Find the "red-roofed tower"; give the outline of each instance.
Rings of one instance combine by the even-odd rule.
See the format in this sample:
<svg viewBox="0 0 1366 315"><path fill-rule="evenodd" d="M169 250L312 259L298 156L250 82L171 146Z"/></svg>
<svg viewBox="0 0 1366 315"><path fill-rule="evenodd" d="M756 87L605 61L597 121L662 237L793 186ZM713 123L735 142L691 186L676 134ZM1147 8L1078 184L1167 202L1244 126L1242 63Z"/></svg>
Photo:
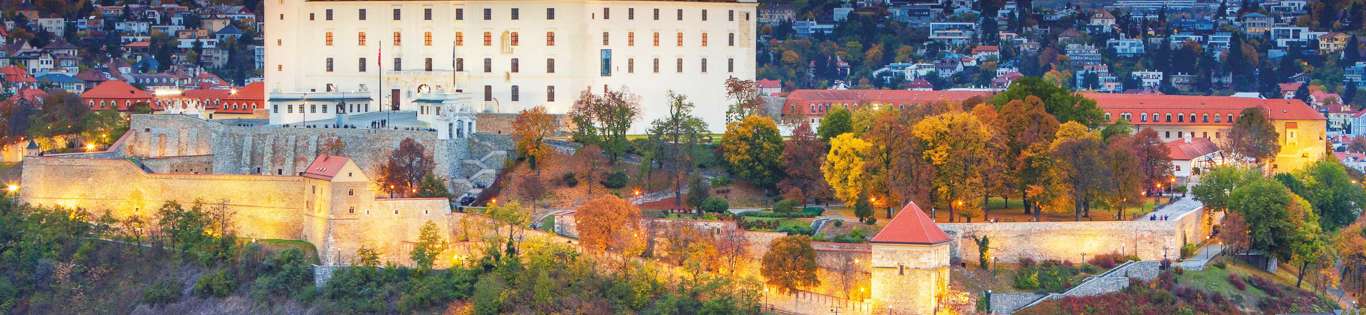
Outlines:
<svg viewBox="0 0 1366 315"><path fill-rule="evenodd" d="M941 299L948 291L949 279L950 242L952 238L937 226L915 203L911 201L880 231L870 240L872 277L871 296L876 310L900 314L935 314Z"/></svg>

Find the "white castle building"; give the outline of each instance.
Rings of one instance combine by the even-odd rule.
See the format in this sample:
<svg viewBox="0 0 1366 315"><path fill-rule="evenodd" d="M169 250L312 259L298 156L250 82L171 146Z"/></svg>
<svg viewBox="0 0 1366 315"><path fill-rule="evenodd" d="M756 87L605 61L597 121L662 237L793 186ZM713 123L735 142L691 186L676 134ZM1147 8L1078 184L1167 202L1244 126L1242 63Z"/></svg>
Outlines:
<svg viewBox="0 0 1366 315"><path fill-rule="evenodd" d="M271 124L345 123L338 117L383 112L423 112L424 99L467 99L457 111L512 113L543 104L551 113L566 113L584 90L625 89L639 96L643 114L632 131L642 131L649 121L667 114L667 90L686 95L712 130L722 130L727 103L723 81L730 77L752 80L755 75L756 0L704 1L585 0L477 1L361 0L267 0L265 6L265 79ZM473 128L472 124L461 128L445 121L445 134Z"/></svg>

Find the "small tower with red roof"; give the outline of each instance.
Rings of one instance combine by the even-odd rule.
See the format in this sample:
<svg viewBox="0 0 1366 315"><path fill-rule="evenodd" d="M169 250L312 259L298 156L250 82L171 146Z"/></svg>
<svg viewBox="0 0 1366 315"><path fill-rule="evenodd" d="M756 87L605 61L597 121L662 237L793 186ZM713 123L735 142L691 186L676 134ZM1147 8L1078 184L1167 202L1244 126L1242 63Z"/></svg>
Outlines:
<svg viewBox="0 0 1366 315"><path fill-rule="evenodd" d="M949 284L950 237L938 227L915 203L911 202L906 205L888 224L871 239L871 296L875 309L901 314L935 314L941 299L947 292Z"/></svg>

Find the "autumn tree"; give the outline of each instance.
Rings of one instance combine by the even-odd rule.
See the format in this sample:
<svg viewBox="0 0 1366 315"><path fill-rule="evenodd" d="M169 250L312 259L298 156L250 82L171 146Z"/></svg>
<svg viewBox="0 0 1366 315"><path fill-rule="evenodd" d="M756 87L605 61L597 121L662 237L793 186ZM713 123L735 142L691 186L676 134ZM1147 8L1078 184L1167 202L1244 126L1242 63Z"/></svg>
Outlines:
<svg viewBox="0 0 1366 315"><path fill-rule="evenodd" d="M1268 158L1275 156L1279 149L1279 144L1275 127L1270 122L1266 111L1258 106L1242 110L1230 131L1223 149L1237 157L1251 158L1259 163Z"/></svg>
<svg viewBox="0 0 1366 315"><path fill-rule="evenodd" d="M29 134L34 137L43 137L77 133L83 130L85 120L92 112L89 107L84 103L79 95L58 90L43 97L42 105L29 123Z"/></svg>
<svg viewBox="0 0 1366 315"><path fill-rule="evenodd" d="M758 114L762 114L762 110L763 102L757 86L757 82L753 80L743 80L733 77L729 77L725 82L726 98L732 102L728 107L726 114L726 121L727 123L740 121L751 115Z"/></svg>
<svg viewBox="0 0 1366 315"><path fill-rule="evenodd" d="M498 224L498 228L493 229L488 237L493 240L495 244L502 244L508 254L515 254L518 247L518 241L517 232L530 223L531 213L518 202L514 200L508 202L492 204L485 208L484 214ZM498 229L506 229L506 238L503 237Z"/></svg>
<svg viewBox="0 0 1366 315"><path fill-rule="evenodd" d="M736 227L724 228L716 235L715 241L717 252L720 258L720 262L725 266L724 270L733 276L738 267L740 262L750 257L748 253L749 240L746 236L746 232Z"/></svg>
<svg viewBox="0 0 1366 315"><path fill-rule="evenodd" d="M1133 156L1138 160L1138 173L1141 177L1141 187L1150 194L1155 193L1156 185L1171 177L1173 166L1171 162L1169 149L1155 130L1145 127L1133 135L1131 143Z"/></svg>
<svg viewBox="0 0 1366 315"><path fill-rule="evenodd" d="M446 248L448 243L442 238L440 228L434 223L428 220L420 228L417 242L413 246L410 257L419 271L431 270L435 261Z"/></svg>
<svg viewBox="0 0 1366 315"><path fill-rule="evenodd" d="M624 155L629 145L626 135L632 123L640 114L639 97L626 91L605 90L601 95L593 94L591 90L585 90L576 101L568 115L575 127L572 134L574 140L584 144L592 144L600 146L611 162L615 163Z"/></svg>
<svg viewBox="0 0 1366 315"><path fill-rule="evenodd" d="M1115 220L1125 220L1125 208L1140 205L1143 199L1141 191L1143 177L1137 172L1133 172L1134 169L1140 168L1141 162L1135 152L1137 138L1126 134L1117 134L1108 139L1107 147L1103 157L1104 165L1111 176L1100 192L1099 197L1104 204L1117 210Z"/></svg>
<svg viewBox="0 0 1366 315"><path fill-rule="evenodd" d="M769 251L762 256L761 267L761 273L766 279L767 284L778 288L780 292L787 294L793 293L800 289L819 285L820 281L816 273L818 266L816 259L816 253L809 237L801 235L787 236L773 240L769 245Z"/></svg>
<svg viewBox="0 0 1366 315"><path fill-rule="evenodd" d="M901 120L906 117L898 110L894 108L884 108L875 110L859 111L870 113L871 116L861 119L867 121L861 129L861 138L870 144L870 148L866 153L865 172L868 179L865 190L870 203L870 218L872 208L887 208L892 206L894 185L892 179L894 175L892 166L894 158L893 148L905 145L910 142L899 137L908 126L907 122Z"/></svg>
<svg viewBox="0 0 1366 315"><path fill-rule="evenodd" d="M817 136L824 141L828 141L844 133L852 131L852 117L850 112L843 107L836 106L831 108L822 118L817 129Z"/></svg>
<svg viewBox="0 0 1366 315"><path fill-rule="evenodd" d="M575 222L579 235L581 246L591 253L609 253L617 255L624 259L631 257L639 256L645 249L644 231L641 223L642 216L639 208L625 200L611 195L600 195L578 207L574 217Z"/></svg>
<svg viewBox="0 0 1366 315"><path fill-rule="evenodd" d="M1039 152L1051 142L1059 125L1058 120L1046 112L1043 101L1038 96L1028 96L1021 100L1012 100L1002 105L999 111L999 127L1003 129L1004 147L1000 160L1009 165L1005 169L1008 186L1017 191L1024 202L1025 213L1030 213L1032 206L1026 195L1027 187L1039 184L1045 170L1037 169L1038 163L1030 163L1030 152Z"/></svg>
<svg viewBox="0 0 1366 315"><path fill-rule="evenodd" d="M721 143L721 150L730 172L747 181L759 187L772 189L782 175L781 155L783 151L782 139L773 120L765 116L751 115L740 121L728 124Z"/></svg>
<svg viewBox="0 0 1366 315"><path fill-rule="evenodd" d="M864 192L866 178L864 165L870 145L865 141L849 133L844 133L830 140L831 146L820 169L826 182L832 190L835 198L847 205L853 205Z"/></svg>
<svg viewBox="0 0 1366 315"><path fill-rule="evenodd" d="M528 161L530 167L539 173L540 169L539 164L549 152L549 148L545 145L544 140L555 132L557 128L553 117L547 113L543 106L537 106L532 108L523 110L518 114L513 123L514 131L513 136L516 141L515 145L518 156Z"/></svg>
<svg viewBox="0 0 1366 315"><path fill-rule="evenodd" d="M647 149L652 160L658 163L660 168L668 174L674 189L674 206L679 207L683 198L682 193L686 180L693 171L697 153L701 150L702 137L708 130L705 122L692 114L695 107L693 103L687 100L686 96L669 92L669 109L667 115L652 122L652 126L649 132L649 145Z"/></svg>
<svg viewBox="0 0 1366 315"><path fill-rule="evenodd" d="M1085 126L1076 122L1068 122L1060 126L1050 146L1056 165L1053 174L1065 188L1065 199L1060 199L1054 205L1071 207L1077 220L1084 216L1089 216L1090 203L1096 200L1112 178L1112 174L1104 162L1106 146L1100 139L1099 135L1091 131Z"/></svg>
<svg viewBox="0 0 1366 315"><path fill-rule="evenodd" d="M1239 254L1246 252L1250 245L1249 230L1247 223L1239 213L1230 211L1225 213L1225 215L1220 223L1220 233L1218 233L1218 238L1232 253Z"/></svg>
<svg viewBox="0 0 1366 315"><path fill-rule="evenodd" d="M695 279L704 272L712 272L718 270L719 255L717 246L712 237L711 233L698 228L690 222L671 222L663 223L662 232L664 243L663 249L664 255L662 260L672 264L684 267Z"/></svg>
<svg viewBox="0 0 1366 315"><path fill-rule="evenodd" d="M989 197L995 194L1002 196L1007 196L1008 190L1008 179L1005 175L1005 170L1012 165L1000 159L995 158L1003 155L1007 152L1005 130L1001 124L1003 121L995 108L989 104L982 103L972 107L971 114L975 117L989 130L990 136L985 143L985 156L978 165L982 173L981 192L983 215L984 220L989 219Z"/></svg>
<svg viewBox="0 0 1366 315"><path fill-rule="evenodd" d="M962 208L971 208L980 209L979 198L985 193L982 189L984 167L982 162L989 157L988 144L992 139L991 130L973 115L962 112L950 112L925 118L914 126L913 134L917 140L924 144L924 151L922 156L936 168L936 174L933 181L937 198L949 208L949 222L955 222L955 210Z"/></svg>
<svg viewBox="0 0 1366 315"><path fill-rule="evenodd" d="M432 156L425 151L425 146L410 138L406 138L400 142L399 147L391 153L386 163L380 166L380 175L381 189L389 193L408 196L416 193L424 178L431 174L435 166L435 162Z"/></svg>
<svg viewBox="0 0 1366 315"><path fill-rule="evenodd" d="M573 160L576 162L575 169L584 177L583 181L587 191L586 194L590 196L594 193L592 188L597 184L596 179L602 168L607 162L602 150L599 146L592 144L586 144L574 152Z"/></svg>
<svg viewBox="0 0 1366 315"><path fill-rule="evenodd" d="M807 204L813 199L826 195L829 189L820 172L825 152L825 143L816 138L808 122L804 121L794 129L792 137L784 146L782 158L786 176L778 184L780 190L785 197Z"/></svg>
<svg viewBox="0 0 1366 315"><path fill-rule="evenodd" d="M900 110L894 122L886 123L894 128L887 130L889 138L894 138L887 150L887 190L890 196L883 203L887 205L903 205L910 201L928 205L935 204L933 182L936 171L932 163L923 157L926 144L918 141L914 134L914 125L927 117L938 115L950 111L950 105L942 102L934 102ZM875 128L872 137L883 137L880 133L884 130ZM885 215L889 219L893 216L889 210ZM896 207L888 206L888 210Z"/></svg>

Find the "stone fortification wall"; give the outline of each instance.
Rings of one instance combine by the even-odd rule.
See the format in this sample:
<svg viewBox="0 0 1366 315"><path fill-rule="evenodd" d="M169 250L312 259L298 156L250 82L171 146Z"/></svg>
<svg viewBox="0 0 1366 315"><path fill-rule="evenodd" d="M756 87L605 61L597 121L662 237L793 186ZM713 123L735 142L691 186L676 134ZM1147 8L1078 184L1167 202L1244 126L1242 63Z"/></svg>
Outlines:
<svg viewBox="0 0 1366 315"><path fill-rule="evenodd" d="M377 199L371 204L374 208L364 213L347 214L337 213L329 223L330 239L327 240L327 261L336 264L349 264L354 260L357 250L362 247L374 249L387 260L403 264L411 263L410 254L414 244L418 238L421 226L427 222L433 222L442 233L443 240L451 240L449 233L459 220L461 214L451 213L448 200L437 198L413 198L411 199ZM442 257L437 260L439 267L449 264L449 257Z"/></svg>
<svg viewBox="0 0 1366 315"><path fill-rule="evenodd" d="M156 158L150 158L138 159L137 162L144 166L153 173L168 174L174 173L187 174L213 174L213 169L214 157L210 155L191 155L189 156L176 156Z"/></svg>
<svg viewBox="0 0 1366 315"><path fill-rule="evenodd" d="M150 219L164 202L173 201L188 205L197 200L210 204L225 202L235 212L234 221L238 223L238 232L242 237L265 238L302 239L313 241L309 235L319 235L318 231L308 231L306 221L320 219L307 211L304 177L291 177L223 175L151 174L144 172L130 161L113 159L79 159L55 157L29 157L25 160L20 185L20 197L22 201L37 205L87 209L97 214L107 210L119 220L135 214Z"/></svg>
<svg viewBox="0 0 1366 315"><path fill-rule="evenodd" d="M510 135L514 133L514 123L518 114L516 113L477 113L476 118L480 132L493 134L506 135ZM573 125L568 115L562 114L549 114L557 124L557 134L562 134L570 130Z"/></svg>
<svg viewBox="0 0 1366 315"><path fill-rule="evenodd" d="M213 155L213 173L230 174L295 175L301 173L329 140L338 138L346 145L342 155L351 158L372 178L376 178L378 168L404 138L411 138L424 145L436 160L436 174L450 178L457 178L458 162L464 158L467 144L465 139L439 140L434 132L373 129L287 128L275 126L231 126L178 115L133 115L125 142L121 149L124 156L151 158L178 156Z"/></svg>
<svg viewBox="0 0 1366 315"><path fill-rule="evenodd" d="M1199 243L1209 232L1209 222L1215 222L1205 210L1201 209L1164 221L1109 221L992 223L945 223L938 226L951 236L950 246L953 258L974 262L978 260L978 247L972 238L982 236L988 236L993 257L1001 262L1013 263L1024 257L1039 260L1052 259L1077 262L1099 254L1118 253L1135 255L1144 260L1160 260L1165 256L1169 258L1179 258L1180 247L1188 243Z"/></svg>
<svg viewBox="0 0 1366 315"><path fill-rule="evenodd" d="M56 157L28 157L24 163L20 186L20 200L36 205L86 209L98 214L107 210L118 220L134 215L154 220L158 208L168 200L188 205L198 199L210 205L224 202L234 214L233 221L240 237L305 240L317 246L325 264L347 264L361 246L378 250L382 260L405 264L410 263L409 253L423 223L434 222L447 240L454 221L447 199L375 199L362 202L355 213L330 205L325 197L310 191L326 191L327 182L295 176L177 174L148 173L129 160ZM449 259L440 259L437 266L449 265Z"/></svg>

